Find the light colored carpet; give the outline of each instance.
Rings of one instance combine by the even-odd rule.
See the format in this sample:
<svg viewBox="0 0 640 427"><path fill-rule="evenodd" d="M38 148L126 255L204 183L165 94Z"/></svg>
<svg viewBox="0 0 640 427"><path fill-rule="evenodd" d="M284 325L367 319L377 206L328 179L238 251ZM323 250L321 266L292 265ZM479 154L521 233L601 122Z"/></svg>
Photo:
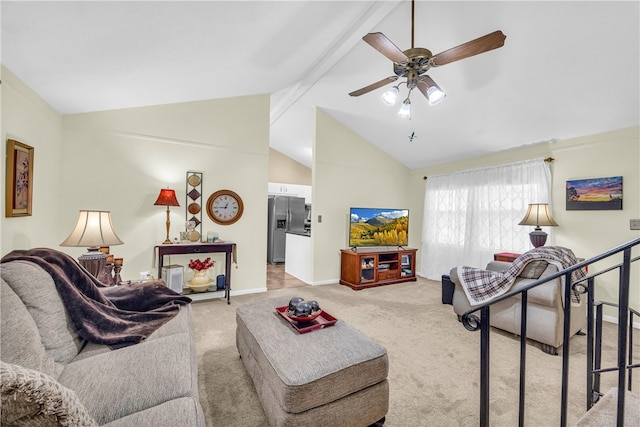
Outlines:
<svg viewBox="0 0 640 427"><path fill-rule="evenodd" d="M577 422L576 427L611 427L616 426L617 420L617 406L618 402L617 397L617 388L611 388L604 396L600 398L596 405ZM624 421L626 426L640 426L640 396L636 393L627 392L625 395L625 414Z"/></svg>
<svg viewBox="0 0 640 427"><path fill-rule="evenodd" d="M198 360L199 391L208 426L247 427L268 425L253 386L238 355L235 344L235 311L238 306L259 299L285 295L317 300L323 309L337 318L345 321L386 347L389 357L390 409L384 426L477 426L479 415L479 332L468 332L457 320L451 306L441 304L441 283L422 279L418 281L356 291L340 284L275 290L264 293L231 297L231 306L221 299L194 303L193 308ZM491 395L490 426L517 426L518 404L519 340L510 334L491 330ZM559 425L562 357L545 354L532 342L527 351L526 425L537 426ZM573 336L571 343L568 425L572 425L585 413L586 351L586 336ZM606 340L603 354L604 366L613 365L615 360L616 325L606 324ZM607 374L602 377L602 391L615 386L615 374ZM640 377L635 375L633 390L640 391ZM640 342L635 353L640 354Z"/></svg>

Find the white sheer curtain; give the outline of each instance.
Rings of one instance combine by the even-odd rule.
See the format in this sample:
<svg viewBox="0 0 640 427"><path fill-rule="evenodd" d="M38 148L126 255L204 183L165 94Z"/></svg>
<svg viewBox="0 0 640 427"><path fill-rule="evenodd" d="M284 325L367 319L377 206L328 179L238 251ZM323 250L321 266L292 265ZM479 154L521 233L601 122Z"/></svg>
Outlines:
<svg viewBox="0 0 640 427"><path fill-rule="evenodd" d="M532 248L528 235L534 227L519 226L529 203L551 203L551 176L549 165L541 158L516 163L429 177L426 184L421 255L421 275L430 279L438 280L453 267L460 265L483 267L492 259L494 253L505 251L522 253ZM544 228L549 235L547 245L554 243L552 229Z"/></svg>

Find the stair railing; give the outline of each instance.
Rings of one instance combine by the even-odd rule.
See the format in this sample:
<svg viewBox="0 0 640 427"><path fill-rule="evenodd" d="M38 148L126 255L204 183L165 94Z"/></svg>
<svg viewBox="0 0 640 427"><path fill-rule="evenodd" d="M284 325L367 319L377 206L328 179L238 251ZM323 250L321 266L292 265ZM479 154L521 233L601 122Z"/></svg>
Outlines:
<svg viewBox="0 0 640 427"><path fill-rule="evenodd" d="M640 317L640 312L628 307L628 323L626 343L620 343L622 336L618 332L618 350L627 345L627 365L620 369L620 359L616 367L602 368L601 354L602 350L603 326L603 307L608 306L620 309L619 304L602 301L593 301L593 293L588 291L589 301L587 309L588 320L587 325L588 330L587 335L588 339L587 344L587 411L601 398L600 385L600 375L607 372L618 371L618 376L627 373L627 390L632 391L633 368L640 368L640 364L633 364L634 320L634 316ZM576 283L576 284L586 280L589 288L593 289L595 277L623 267L623 264L619 264L597 273ZM640 260L640 256L632 259L631 263ZM619 400L618 404L623 408L625 404ZM619 377L618 385L623 384ZM625 353L620 350L619 357ZM618 387L620 392L625 387ZM619 328L624 323L619 323Z"/></svg>
<svg viewBox="0 0 640 427"><path fill-rule="evenodd" d="M616 370L618 375L617 427L624 427L625 385L625 373L629 371L629 387L631 387L631 370L640 366L631 362L633 316L639 313L629 308L630 274L631 263L637 261L640 257L631 258L631 249L640 244L640 238L638 238L551 275L533 282L516 291L509 292L477 306L461 315L461 320L466 329L480 332L480 427L489 427L490 379L489 375L490 357L490 306L521 293L520 363L519 376L519 400L518 423L520 427L524 426L525 414L526 357L527 329L527 299L529 290L564 275L563 334L561 407L560 412L560 427L566 427L567 420L570 342L570 328L571 296L572 290L587 295L587 377L587 411L591 408L599 396L599 382L601 373ZM620 269L618 304L618 344L617 367L602 369L600 365L602 310L603 303L594 303L595 277L615 269ZM623 262L606 270L586 277L576 282L572 282L572 272L623 252ZM629 354L629 363L627 366L627 350ZM627 324L630 329L627 340ZM593 340L600 340L595 345Z"/></svg>

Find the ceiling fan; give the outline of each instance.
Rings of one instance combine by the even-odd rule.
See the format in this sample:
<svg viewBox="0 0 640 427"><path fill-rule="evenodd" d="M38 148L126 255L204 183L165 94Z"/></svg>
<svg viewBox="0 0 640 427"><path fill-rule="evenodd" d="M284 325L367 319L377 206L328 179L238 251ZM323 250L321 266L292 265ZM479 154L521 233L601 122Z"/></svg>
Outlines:
<svg viewBox="0 0 640 427"><path fill-rule="evenodd" d="M430 68L440 66L502 47L506 36L499 30L434 55L427 48L414 48L414 11L415 1L412 0L411 11L411 48L406 50L402 51L381 32L369 33L362 39L392 61L394 74L370 85L349 93L350 96L359 96L386 85L395 81L402 77L406 77L406 82L402 82L383 95L383 101L388 104L394 104L400 84L406 83L409 93L398 114L410 117L410 95L412 90L417 87L424 95L432 105L442 100L446 95L426 73Z"/></svg>

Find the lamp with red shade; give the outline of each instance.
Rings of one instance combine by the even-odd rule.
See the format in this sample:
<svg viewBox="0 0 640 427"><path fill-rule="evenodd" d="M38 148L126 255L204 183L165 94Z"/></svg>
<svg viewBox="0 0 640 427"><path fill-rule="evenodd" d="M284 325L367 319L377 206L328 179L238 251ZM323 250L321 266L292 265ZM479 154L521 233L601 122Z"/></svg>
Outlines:
<svg viewBox="0 0 640 427"><path fill-rule="evenodd" d="M166 240L161 244L173 244L169 237L170 225L170 206L180 206L177 200L176 195L174 190L168 188L166 189L161 189L157 199L153 205L160 206L166 206Z"/></svg>

